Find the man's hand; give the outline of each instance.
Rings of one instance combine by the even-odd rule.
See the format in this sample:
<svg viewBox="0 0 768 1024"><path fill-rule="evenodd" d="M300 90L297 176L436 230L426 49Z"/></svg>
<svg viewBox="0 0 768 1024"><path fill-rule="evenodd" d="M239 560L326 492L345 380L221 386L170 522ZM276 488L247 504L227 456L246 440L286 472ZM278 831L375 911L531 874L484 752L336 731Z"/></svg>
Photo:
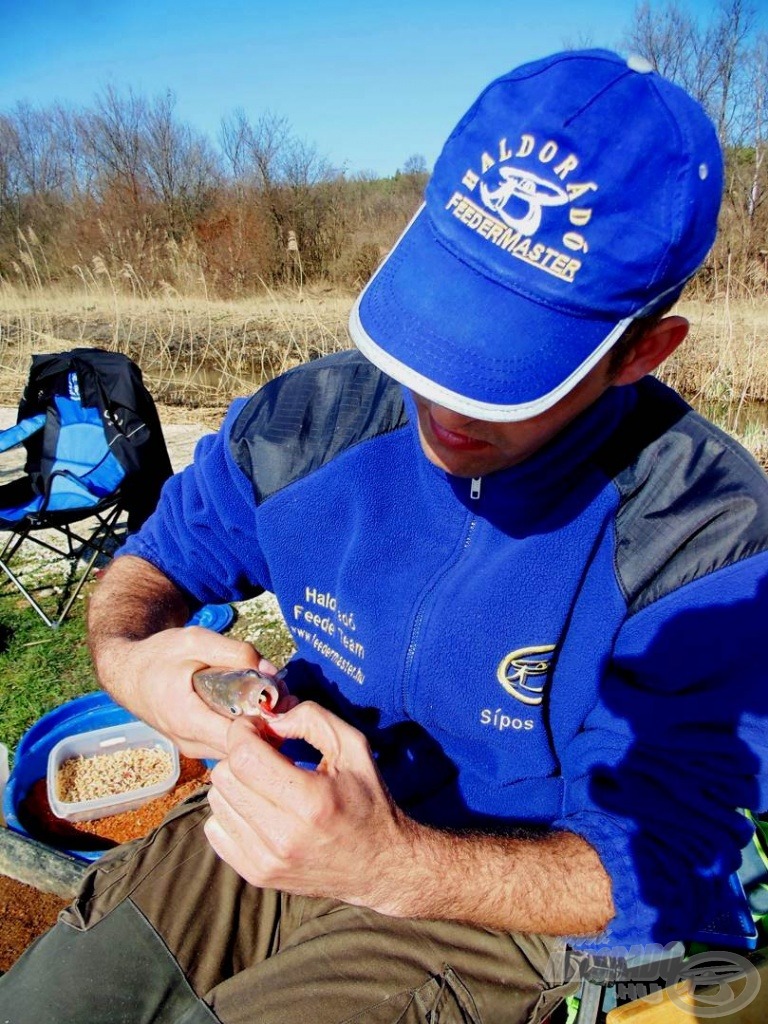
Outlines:
<svg viewBox="0 0 768 1024"><path fill-rule="evenodd" d="M213 770L209 801L213 813L205 827L209 842L222 859L251 884L306 895L331 897L393 916L459 920L496 930L535 932L554 935L594 934L614 915L610 882L594 849L579 836L565 831L529 838L446 832L424 826L407 817L390 799L362 734L319 706L308 701L285 713L256 722L234 721L229 728L226 757ZM304 738L323 754L315 772L296 767L271 745L278 739Z"/></svg>
<svg viewBox="0 0 768 1024"><path fill-rule="evenodd" d="M260 722L234 721L229 728L227 758L213 769L209 799L213 814L206 825L206 834L215 851L251 884L307 895L327 896L386 912L391 904L397 865L408 864L412 823L395 807L380 778L364 735L312 701L304 703L285 713ZM270 744L276 739L305 739L323 755L315 772L296 767Z"/></svg>
<svg viewBox="0 0 768 1024"><path fill-rule="evenodd" d="M184 596L172 581L151 564L135 556L122 556L113 561L101 580L89 603L89 644L99 683L121 704L174 740L186 756L218 758L226 754L228 719L208 707L193 689L192 674L199 669L215 666L243 669L254 668L272 676L277 670L249 644L199 627L182 627L191 613Z"/></svg>
<svg viewBox="0 0 768 1024"><path fill-rule="evenodd" d="M257 669L271 676L278 670L249 644L199 627L168 628L141 640L114 639L108 646L108 657L101 659L98 673L103 686L135 714L171 738L185 755L196 758L220 758L226 754L229 719L209 708L193 689L192 676L197 669L217 666L241 669Z"/></svg>

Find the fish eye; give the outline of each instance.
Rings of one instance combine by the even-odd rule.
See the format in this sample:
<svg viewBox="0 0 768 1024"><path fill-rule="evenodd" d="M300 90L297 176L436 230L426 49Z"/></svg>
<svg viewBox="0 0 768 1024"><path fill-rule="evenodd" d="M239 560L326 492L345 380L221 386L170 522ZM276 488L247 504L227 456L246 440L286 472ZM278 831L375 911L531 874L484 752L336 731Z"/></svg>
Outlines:
<svg viewBox="0 0 768 1024"><path fill-rule="evenodd" d="M241 709L238 706L233 704L229 709L230 713L238 717L241 713Z"/></svg>

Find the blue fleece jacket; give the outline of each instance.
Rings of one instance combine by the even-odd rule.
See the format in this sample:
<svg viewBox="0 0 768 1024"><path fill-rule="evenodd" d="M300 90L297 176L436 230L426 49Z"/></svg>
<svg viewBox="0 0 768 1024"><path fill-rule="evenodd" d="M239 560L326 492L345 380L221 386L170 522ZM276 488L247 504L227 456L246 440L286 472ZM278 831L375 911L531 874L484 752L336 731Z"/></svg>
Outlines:
<svg viewBox="0 0 768 1024"><path fill-rule="evenodd" d="M155 564L197 602L238 601L265 589L275 593L298 649L287 674L293 691L321 700L367 733L393 796L413 817L441 827L509 830L565 829L581 835L595 847L612 879L616 915L606 932L587 946L623 945L688 938L721 907L719 886L737 867L751 828L739 809L768 807L768 669L760 653L768 606L768 481L746 453L656 381L610 390L562 434L525 463L473 482L443 473L422 455L408 395L356 353L345 353L298 368L232 407L220 432L200 441L193 465L167 483L157 511L123 550Z"/></svg>

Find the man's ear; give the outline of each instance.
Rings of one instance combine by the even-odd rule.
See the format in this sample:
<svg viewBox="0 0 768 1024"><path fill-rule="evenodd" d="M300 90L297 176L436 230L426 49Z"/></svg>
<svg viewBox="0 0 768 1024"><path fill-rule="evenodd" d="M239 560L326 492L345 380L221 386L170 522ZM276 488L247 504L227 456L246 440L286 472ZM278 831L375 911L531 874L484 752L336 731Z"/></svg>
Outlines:
<svg viewBox="0 0 768 1024"><path fill-rule="evenodd" d="M687 336L690 324L683 316L671 315L663 318L641 336L629 351L626 358L610 382L614 385L632 384L657 368L678 346Z"/></svg>

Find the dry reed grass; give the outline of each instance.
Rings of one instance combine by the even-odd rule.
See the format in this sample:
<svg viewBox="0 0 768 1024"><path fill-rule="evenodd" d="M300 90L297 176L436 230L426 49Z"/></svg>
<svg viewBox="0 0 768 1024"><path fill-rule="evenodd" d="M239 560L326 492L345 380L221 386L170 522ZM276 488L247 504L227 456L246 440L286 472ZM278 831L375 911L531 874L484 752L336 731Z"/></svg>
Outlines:
<svg viewBox="0 0 768 1024"><path fill-rule="evenodd" d="M768 464L768 298L731 300L726 296L715 301L689 299L681 302L675 311L687 317L691 324L690 336L663 366L659 375L688 399L693 405L721 427L744 443L764 464Z"/></svg>
<svg viewBox="0 0 768 1024"><path fill-rule="evenodd" d="M190 296L167 288L163 295L150 295L138 279L127 295L109 275L81 274L82 288L77 292L33 281L21 286L0 282L0 404L17 404L33 353L64 350L79 344L127 352L141 367L149 387L158 402L203 415L206 409L221 410L233 397L253 391L260 383L299 363L350 346L346 323L353 297L322 287L277 292L268 290L247 300L221 301L199 293ZM680 303L677 309L691 320L691 337L664 365L661 376L727 431L739 437L766 465L768 458L768 298L731 300L727 295L714 301L691 297Z"/></svg>
<svg viewBox="0 0 768 1024"><path fill-rule="evenodd" d="M61 351L77 346L97 347L125 352L141 366L147 384L158 403L191 407L222 407L237 395L248 393L262 382L295 365L350 345L345 325L352 299L324 288L280 293L269 291L247 300L223 301L184 295L169 289L161 296L124 295L117 290L94 286L75 292L50 286L21 288L0 282L0 404L17 404L32 354Z"/></svg>

